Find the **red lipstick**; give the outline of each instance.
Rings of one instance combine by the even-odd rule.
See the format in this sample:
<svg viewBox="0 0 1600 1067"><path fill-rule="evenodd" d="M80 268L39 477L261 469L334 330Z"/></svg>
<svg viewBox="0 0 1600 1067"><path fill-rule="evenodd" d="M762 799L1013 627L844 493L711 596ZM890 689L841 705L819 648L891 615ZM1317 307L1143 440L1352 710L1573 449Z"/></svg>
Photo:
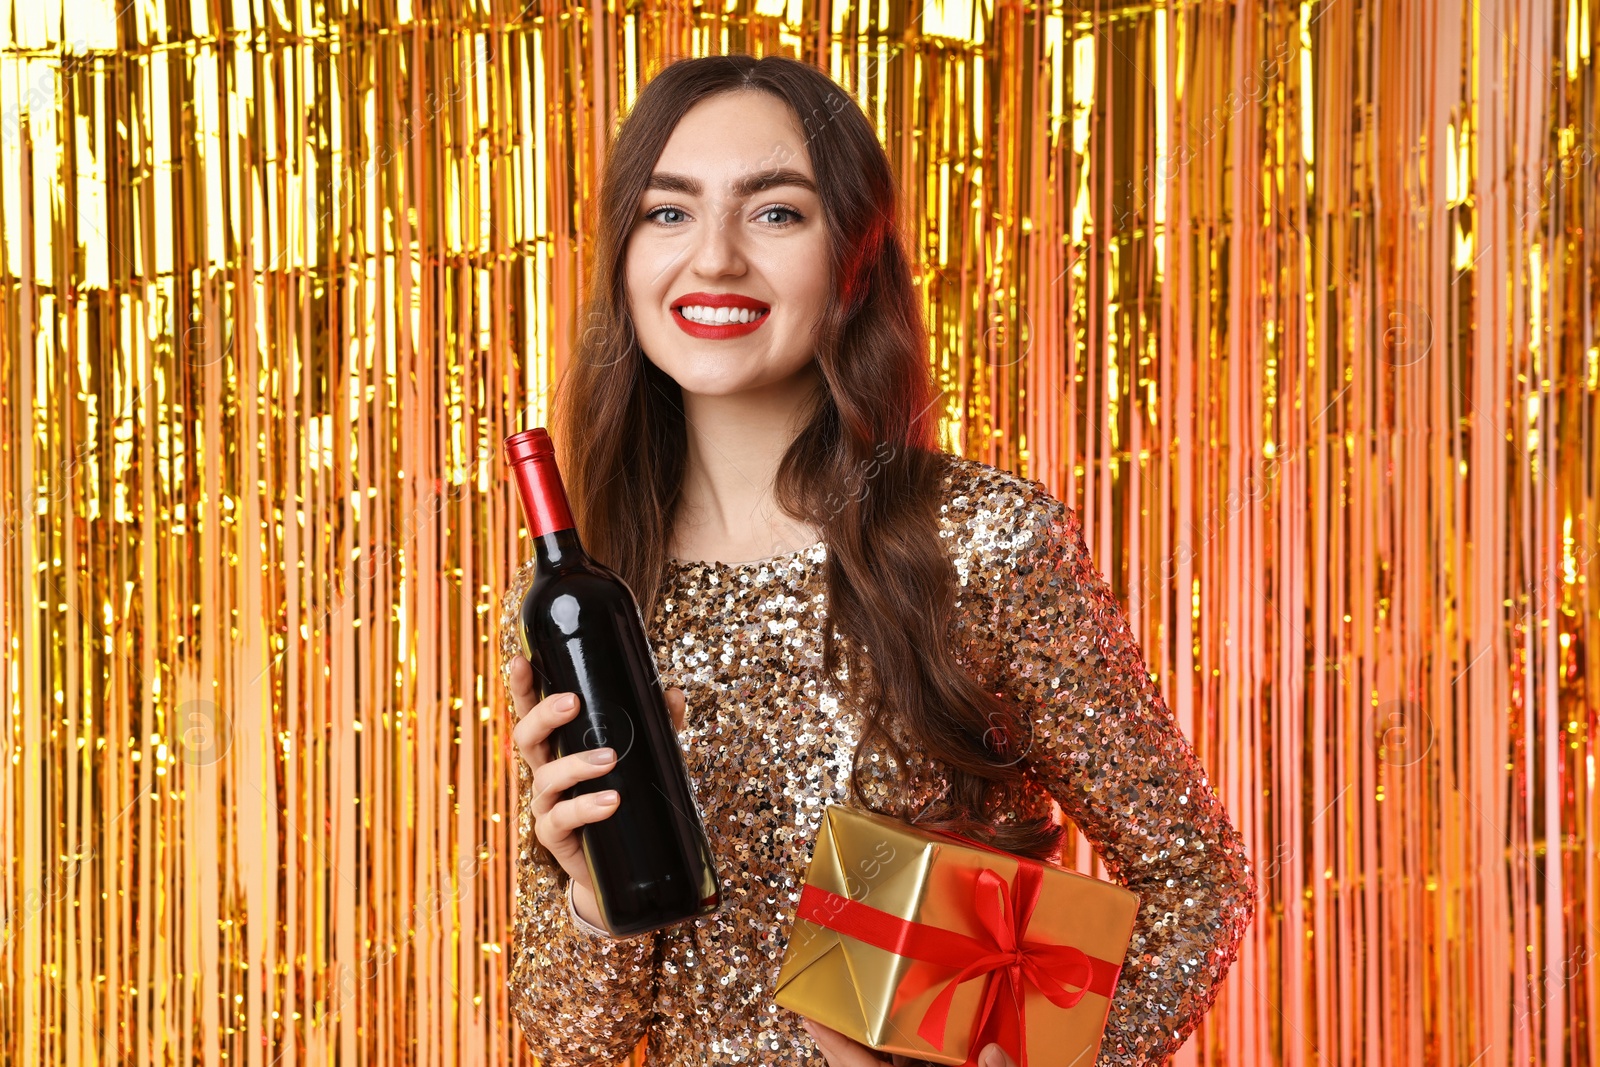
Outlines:
<svg viewBox="0 0 1600 1067"><path fill-rule="evenodd" d="M671 313L678 326L692 336L703 339L730 339L745 336L755 331L770 315L770 305L738 293L720 293L692 292L676 298L671 304ZM719 307L749 309L760 313L749 322L732 322L724 324L710 324L691 321L683 316L680 309L686 306Z"/></svg>

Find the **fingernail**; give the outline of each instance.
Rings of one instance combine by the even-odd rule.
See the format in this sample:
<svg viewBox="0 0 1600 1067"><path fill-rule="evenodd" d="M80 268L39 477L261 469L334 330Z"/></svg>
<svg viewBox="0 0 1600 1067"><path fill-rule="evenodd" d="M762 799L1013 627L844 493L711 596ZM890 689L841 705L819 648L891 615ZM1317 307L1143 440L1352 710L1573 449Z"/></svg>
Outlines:
<svg viewBox="0 0 1600 1067"><path fill-rule="evenodd" d="M557 703L559 710L571 710L577 707L577 696L569 693L560 697Z"/></svg>
<svg viewBox="0 0 1600 1067"><path fill-rule="evenodd" d="M615 759L615 753L613 749L609 748L598 748L600 749L589 750L584 753L584 757L587 761L598 765L610 763Z"/></svg>
<svg viewBox="0 0 1600 1067"><path fill-rule="evenodd" d="M602 804L608 804L615 803L619 797L618 791L614 790L608 790L594 794L595 799Z"/></svg>
<svg viewBox="0 0 1600 1067"><path fill-rule="evenodd" d="M1005 1057L1002 1051L996 1047L992 1047L986 1051L982 1059L982 1067L1005 1067Z"/></svg>

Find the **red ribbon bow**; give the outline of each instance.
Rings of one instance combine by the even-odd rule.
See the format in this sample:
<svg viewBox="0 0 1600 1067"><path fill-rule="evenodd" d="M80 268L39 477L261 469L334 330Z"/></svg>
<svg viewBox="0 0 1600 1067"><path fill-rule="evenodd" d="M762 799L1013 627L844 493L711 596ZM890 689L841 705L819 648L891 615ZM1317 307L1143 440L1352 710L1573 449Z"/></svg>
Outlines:
<svg viewBox="0 0 1600 1067"><path fill-rule="evenodd" d="M1020 859L1013 886L1008 887L996 872L984 868L976 878L972 904L985 936L981 939L901 918L807 883L803 888L797 917L895 954L957 970L926 1011L917 1034L936 1047L943 1048L949 1009L958 986L980 976L985 978L984 994L965 1067L975 1066L977 1051L991 1042L1019 1050L1020 1067L1027 1067L1025 1004L1027 987L1032 987L1061 1008L1072 1008L1091 990L1109 999L1113 995L1121 965L1087 955L1075 947L1029 941L1024 937L1042 886L1042 867ZM1003 988L1016 1012L995 1012Z"/></svg>

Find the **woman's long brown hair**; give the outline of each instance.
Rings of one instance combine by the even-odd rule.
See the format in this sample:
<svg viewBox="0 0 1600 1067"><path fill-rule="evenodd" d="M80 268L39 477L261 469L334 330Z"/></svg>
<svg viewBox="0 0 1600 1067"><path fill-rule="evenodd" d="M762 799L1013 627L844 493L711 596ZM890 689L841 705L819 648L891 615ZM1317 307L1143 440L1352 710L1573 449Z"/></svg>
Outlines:
<svg viewBox="0 0 1600 1067"><path fill-rule="evenodd" d="M824 210L834 283L817 335L815 354L822 380L811 417L780 460L774 496L789 515L820 527L828 549L825 573L831 628L824 626L824 670L834 677L841 662L848 668L847 694L865 716L858 753L879 742L891 753L903 796L909 787L904 749L887 728L892 719L910 746L942 762L950 788L917 816L918 825L961 833L1018 854L1043 858L1055 849L1062 830L1048 817L993 826L980 818L987 783L1020 784L1028 769L1014 754L1029 728L1023 714L972 677L953 656L948 629L957 588L954 568L937 534L944 455L938 444L934 385L921 310L899 226L895 182L888 158L860 107L824 72L789 58L725 55L674 61L650 80L610 141L600 188L592 270L572 361L558 385L552 419L568 492L587 546L636 591L644 617L651 619L668 561L668 545L685 472L686 432L679 385L645 358L627 310L624 256L650 175L678 121L697 103L715 94L752 89L786 101L801 124ZM863 804L858 758L850 776L855 802Z"/></svg>

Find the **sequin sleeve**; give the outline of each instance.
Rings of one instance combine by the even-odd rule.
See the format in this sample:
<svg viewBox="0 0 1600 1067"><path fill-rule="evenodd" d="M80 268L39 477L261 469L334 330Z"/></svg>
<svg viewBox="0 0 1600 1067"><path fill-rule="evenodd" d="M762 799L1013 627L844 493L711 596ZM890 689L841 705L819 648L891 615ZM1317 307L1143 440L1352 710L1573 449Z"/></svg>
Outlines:
<svg viewBox="0 0 1600 1067"><path fill-rule="evenodd" d="M1076 514L1038 483L1019 479L1022 499L1007 532L989 530L996 555L982 564L997 586L992 618L1003 687L1034 710L1029 755L1042 783L1089 841L1113 877L1141 896L1136 925L1110 1011L1097 1067L1161 1064L1180 1046L1213 1004L1255 909L1256 886L1243 841L1146 669L1142 655L1115 595L1090 559Z"/></svg>
<svg viewBox="0 0 1600 1067"><path fill-rule="evenodd" d="M513 901L513 953L507 982L510 1007L528 1046L544 1067L574 1067L581 1064L614 1064L625 1059L651 1025L654 1007L656 933L625 939L599 938L577 926L566 893L567 874L534 836L531 814L533 776L525 761L513 751L517 783L517 855ZM520 604L531 578L531 567L522 567L504 598L501 626L502 680L508 723L514 709L509 686L509 663L522 649L516 628Z"/></svg>

